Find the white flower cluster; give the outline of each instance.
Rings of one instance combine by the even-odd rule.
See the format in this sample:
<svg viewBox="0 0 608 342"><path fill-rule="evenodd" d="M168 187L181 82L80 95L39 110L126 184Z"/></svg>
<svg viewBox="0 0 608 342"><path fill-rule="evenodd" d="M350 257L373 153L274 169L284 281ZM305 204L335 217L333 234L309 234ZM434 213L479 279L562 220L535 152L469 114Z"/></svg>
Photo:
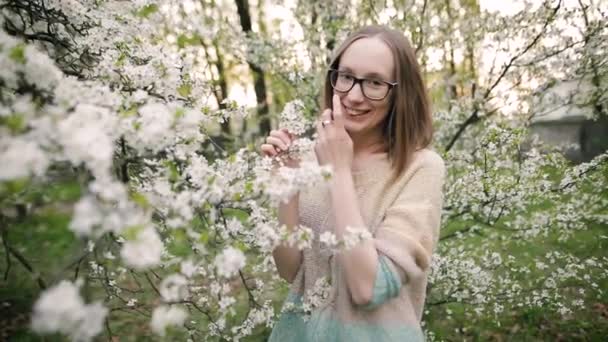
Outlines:
<svg viewBox="0 0 608 342"><path fill-rule="evenodd" d="M235 341L239 341L240 339L251 335L254 328L262 324L269 328L272 324L273 320L275 316L273 307L270 301L267 301L262 307L258 308L256 307L252 308L247 317L243 323L237 326L232 327L231 331L233 335L232 339Z"/></svg>
<svg viewBox="0 0 608 342"><path fill-rule="evenodd" d="M334 233L330 231L326 231L320 234L319 239L320 243L335 252L346 250L350 250L358 245L362 242L374 238L367 228L363 227L355 227L347 226L341 238L338 238Z"/></svg>
<svg viewBox="0 0 608 342"><path fill-rule="evenodd" d="M219 275L226 278L229 278L237 274L239 270L245 266L246 262L246 258L242 251L233 247L229 247L224 249L222 253L216 256L214 263L215 266Z"/></svg>
<svg viewBox="0 0 608 342"><path fill-rule="evenodd" d="M188 285L188 280L183 275L179 274L173 274L163 279L160 285L159 291L163 300L167 302L177 302L183 300L187 298L189 294Z"/></svg>
<svg viewBox="0 0 608 342"><path fill-rule="evenodd" d="M148 150L154 152L158 152L179 143L183 143L188 144L192 142L200 143L204 140L204 136L200 130L200 125L204 122L205 118L200 112L190 108L183 108L176 103L165 104L158 102L150 101L138 108L138 115L131 116L123 120L123 129L129 145L137 149L140 153L144 154Z"/></svg>
<svg viewBox="0 0 608 342"><path fill-rule="evenodd" d="M288 231L287 227L281 226L280 230L280 234L285 242L289 246L294 246L300 250L312 247L313 239L313 232L311 228L300 225L292 232Z"/></svg>
<svg viewBox="0 0 608 342"><path fill-rule="evenodd" d="M157 266L160 262L164 248L164 244L156 231L153 227L146 227L137 233L136 239L125 242L121 250L121 257L128 266L141 270L155 266Z"/></svg>
<svg viewBox="0 0 608 342"><path fill-rule="evenodd" d="M0 77L5 83L6 88L18 89L19 85L19 75L23 75L25 81L29 84L35 85L39 90L50 92L57 86L62 79L62 72L55 65L54 61L46 54L40 51L32 45L28 45L19 40L8 35L4 30L0 30Z"/></svg>
<svg viewBox="0 0 608 342"><path fill-rule="evenodd" d="M95 336L100 333L103 328L103 324L108 311L100 302L85 304L79 293L79 285L64 280L55 286L44 291L40 297L36 302L33 309L32 326L33 330L42 333L50 333L59 332L68 335L74 341L90 341Z"/></svg>
<svg viewBox="0 0 608 342"><path fill-rule="evenodd" d="M305 122L303 113L304 105L301 100L296 100L289 102L285 105L283 110L280 115L279 127L286 128L289 132L298 136L302 135L311 124Z"/></svg>
<svg viewBox="0 0 608 342"><path fill-rule="evenodd" d="M271 165L260 163L256 168L256 180L259 185L274 203L281 201L285 201L300 190L321 184L331 177L332 171L331 166L319 166L316 161L306 160L300 161L299 168L295 168L284 166L274 170Z"/></svg>
<svg viewBox="0 0 608 342"><path fill-rule="evenodd" d="M166 328L169 326L179 326L183 325L185 321L189 314L182 308L178 306L174 305L162 305L154 309L150 323L152 330L157 334L161 336L165 336L166 332Z"/></svg>
<svg viewBox="0 0 608 342"><path fill-rule="evenodd" d="M304 311L306 312L310 312L326 303L326 301L330 296L332 288L332 285L327 277L321 277L315 281L313 288L308 290L305 294L303 299Z"/></svg>
<svg viewBox="0 0 608 342"><path fill-rule="evenodd" d="M0 138L0 164L4 166L0 170L0 181L25 178L31 175L40 177L45 173L50 162L48 157L45 152L41 149L37 143L20 138L10 140Z"/></svg>

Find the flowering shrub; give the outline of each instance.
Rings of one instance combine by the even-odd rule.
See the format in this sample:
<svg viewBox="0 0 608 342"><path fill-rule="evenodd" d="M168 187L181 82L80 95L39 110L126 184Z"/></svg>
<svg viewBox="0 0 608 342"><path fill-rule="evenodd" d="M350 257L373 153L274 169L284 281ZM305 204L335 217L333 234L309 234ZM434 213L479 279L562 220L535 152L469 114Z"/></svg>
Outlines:
<svg viewBox="0 0 608 342"><path fill-rule="evenodd" d="M127 322L146 322L157 336L218 340L265 336L280 311L276 289L285 289L275 270L270 251L282 241L305 249L316 237L331 247L348 247L369 236L359 229L343 242L328 234L319 237L304 226L292 235L279 225L273 208L298 190L324 182L332 172L304 158L297 169L281 166L280 161L261 157L253 145L222 137L220 127L229 119L247 123L251 113L232 99L209 103L217 94L218 70L210 67L223 51L231 51L233 63L255 62L293 92L295 100L285 104L279 118L280 126L302 135L292 152L305 157L311 150L314 137L308 136L320 86L319 75L329 51L349 27L369 19L380 21L363 7L350 21L344 4L302 3L293 11L305 33L301 42L310 54L311 70L301 70L294 41L243 34L231 16L214 22L215 8L205 1L128 1L10 0L0 6L0 220L7 280L22 265L41 290L31 309L31 328L39 334L59 332L74 340L85 341L104 333L111 337L126 313L137 317ZM564 315L585 309L589 300L603 297L608 259L599 253L583 257L556 249L538 254L531 246L542 241L576 241L577 232L608 224L605 212L608 153L573 167L556 151L546 151L540 143L528 141L527 120L543 110L535 107L535 90L521 87L509 94L502 84L518 85L522 78L548 84L575 72L579 78L595 75L589 92L563 102L591 109L589 117L605 116L607 78L604 18L593 19L593 8L561 8L559 3L521 13L506 36L517 37L526 19L539 27L529 40L539 45L517 46L506 63L481 76L483 85L471 93L435 101L447 110L437 112L437 149L442 152L449 168L440 247L434 262L425 322L432 338L434 320L461 304L468 317L492 315L498 320L503 312L524 307L546 307ZM58 247L63 265L44 273L26 257L13 237L25 223L48 219L51 213L67 219L57 228L69 231L69 246ZM564 32L555 22L571 20L586 18L584 36L558 40L556 47L539 43ZM484 25L487 46L500 45L499 27L505 28L502 19L485 13L476 25ZM502 111L496 101L513 95L523 104L518 115L497 115ZM459 23L463 39L473 39L472 23L444 18L444 10L436 9L441 23ZM431 42L448 38L428 31L434 24L416 21ZM395 14L386 21L405 30L410 22ZM551 66L560 73L539 77L538 68ZM56 185L73 193L70 197L51 194ZM304 17L311 11L320 16L311 22ZM411 11L425 9L415 1ZM320 283L319 300L326 294ZM119 334L149 333L131 330ZM232 9L226 1L217 5Z"/></svg>

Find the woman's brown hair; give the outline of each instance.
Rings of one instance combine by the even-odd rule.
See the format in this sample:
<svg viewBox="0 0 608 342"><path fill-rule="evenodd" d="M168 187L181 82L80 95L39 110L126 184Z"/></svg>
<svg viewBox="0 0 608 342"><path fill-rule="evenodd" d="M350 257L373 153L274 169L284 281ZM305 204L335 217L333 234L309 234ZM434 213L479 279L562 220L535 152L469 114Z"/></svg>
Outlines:
<svg viewBox="0 0 608 342"><path fill-rule="evenodd" d="M413 49L407 38L400 32L386 27L373 25L363 27L348 36L335 52L330 63L330 69L338 69L341 56L344 52L354 41L364 38L379 38L391 49L395 66L395 80L398 84L391 90L389 115L383 124L383 131L388 148L388 155L392 164L393 172L391 183L401 175L410 163L415 151L430 146L433 131L430 104L425 84ZM332 101L333 91L328 74L325 81L322 103L323 108L332 108Z"/></svg>

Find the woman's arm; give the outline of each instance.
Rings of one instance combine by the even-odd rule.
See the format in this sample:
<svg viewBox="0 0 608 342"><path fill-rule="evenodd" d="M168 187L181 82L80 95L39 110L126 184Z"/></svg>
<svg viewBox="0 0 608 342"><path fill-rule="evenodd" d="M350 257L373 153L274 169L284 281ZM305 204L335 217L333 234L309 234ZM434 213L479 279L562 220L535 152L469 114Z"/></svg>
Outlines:
<svg viewBox="0 0 608 342"><path fill-rule="evenodd" d="M367 305L374 297L374 288L379 262L379 254L390 258L389 266L394 266L401 283L413 281L425 276L429 269L433 252L438 239L441 214L442 190L445 174L445 167L442 159L434 153L427 153L411 165L405 176L408 184L400 191L399 195L386 211L381 225L377 228L373 239L365 240L352 249L339 254L337 259L342 267L353 301L360 305ZM331 186L331 195L334 214L336 235L344 236L346 226L364 227L357 200L351 173L347 172L335 173Z"/></svg>
<svg viewBox="0 0 608 342"><path fill-rule="evenodd" d="M290 283L294 280L300 266L302 258L301 251L294 247L279 245L273 251L273 257L280 276ZM287 129L272 130L266 139L266 143L261 146L262 153L267 156L272 157L278 157L282 152L287 151L295 138ZM287 203L281 202L278 209L279 213L278 217L280 225L285 225L289 232L293 232L298 223L299 192L289 199ZM283 159L284 164L289 167L298 167L300 160L287 157Z"/></svg>
<svg viewBox="0 0 608 342"><path fill-rule="evenodd" d="M344 126L344 116L339 96L335 94L333 98L333 111L327 108L321 115L321 119L317 124L317 138L315 146L315 152L320 165L331 165L333 170L332 180L330 186L331 198L330 202L335 219L335 228L334 232L338 239L342 239L346 233L346 227L363 228L365 225L359 208L352 175L352 162L354 155L354 145ZM367 305L373 297L373 290L378 263L378 256L372 239L360 243L349 251L342 251L335 257L343 271L354 304Z"/></svg>
<svg viewBox="0 0 608 342"><path fill-rule="evenodd" d="M375 282L378 265L378 254L372 238L361 242L351 249L340 252L336 257L341 266L354 303L358 305L365 305L369 303L373 296L374 282ZM365 224L359 209L358 203L353 180L350 170L337 171L333 176L330 187L331 195L331 202L335 219L335 233L339 241L346 233L346 227L360 228L364 228Z"/></svg>
<svg viewBox="0 0 608 342"><path fill-rule="evenodd" d="M280 276L290 283L292 283L299 269L302 259L302 254L299 248L282 245L278 245L273 251L273 257ZM293 232L298 223L299 193L297 193L289 199L290 200L286 203L281 202L278 209L279 211L278 217L279 223L286 226L289 232Z"/></svg>

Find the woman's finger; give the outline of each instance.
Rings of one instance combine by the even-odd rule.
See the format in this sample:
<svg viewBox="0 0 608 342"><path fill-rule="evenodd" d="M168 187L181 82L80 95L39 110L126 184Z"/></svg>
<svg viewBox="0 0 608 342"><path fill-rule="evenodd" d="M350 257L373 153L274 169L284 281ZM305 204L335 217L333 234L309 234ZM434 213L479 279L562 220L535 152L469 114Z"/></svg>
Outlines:
<svg viewBox="0 0 608 342"><path fill-rule="evenodd" d="M296 135L292 133L286 128L281 128L280 131L285 132L288 136L292 142L296 139Z"/></svg>
<svg viewBox="0 0 608 342"><path fill-rule="evenodd" d="M325 129L322 123L322 120L318 120L315 125L316 127L317 136L316 139L317 145L319 142L319 141L325 137L325 133L324 131Z"/></svg>
<svg viewBox="0 0 608 342"><path fill-rule="evenodd" d="M332 125L333 121L331 117L331 109L325 109L321 114L319 118L317 126L317 130L320 134L324 134L323 130L319 128L319 124L321 128L325 129L329 128L328 125Z"/></svg>
<svg viewBox="0 0 608 342"><path fill-rule="evenodd" d="M339 128L343 128L344 126L344 119L342 107L342 102L341 104L340 97L336 94L335 94L332 99L333 103L333 110L332 115L333 113L334 124Z"/></svg>
<svg viewBox="0 0 608 342"><path fill-rule="evenodd" d="M273 136L269 136L266 138L266 142L269 144L271 144L279 148L284 151L287 150L289 146L280 138Z"/></svg>
<svg viewBox="0 0 608 342"><path fill-rule="evenodd" d="M270 132L270 136L278 138L282 141L288 146L290 146L292 141L292 140L288 133L282 130L274 130Z"/></svg>
<svg viewBox="0 0 608 342"><path fill-rule="evenodd" d="M264 155L272 157L276 156L278 153L276 150L274 145L268 144L262 144L261 147L261 149Z"/></svg>
<svg viewBox="0 0 608 342"><path fill-rule="evenodd" d="M327 120L332 121L332 110L330 109L326 109L321 113L320 117L321 121L325 121Z"/></svg>

